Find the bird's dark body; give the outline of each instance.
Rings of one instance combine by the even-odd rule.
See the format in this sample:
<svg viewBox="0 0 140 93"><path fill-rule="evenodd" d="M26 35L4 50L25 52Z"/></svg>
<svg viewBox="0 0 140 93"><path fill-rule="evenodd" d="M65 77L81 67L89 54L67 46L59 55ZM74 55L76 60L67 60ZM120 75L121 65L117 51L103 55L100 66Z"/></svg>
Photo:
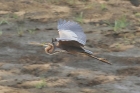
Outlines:
<svg viewBox="0 0 140 93"><path fill-rule="evenodd" d="M85 50L81 47L83 47L83 45L75 41L59 41L58 48L60 48L68 52L69 53L74 54L81 53L85 53Z"/></svg>

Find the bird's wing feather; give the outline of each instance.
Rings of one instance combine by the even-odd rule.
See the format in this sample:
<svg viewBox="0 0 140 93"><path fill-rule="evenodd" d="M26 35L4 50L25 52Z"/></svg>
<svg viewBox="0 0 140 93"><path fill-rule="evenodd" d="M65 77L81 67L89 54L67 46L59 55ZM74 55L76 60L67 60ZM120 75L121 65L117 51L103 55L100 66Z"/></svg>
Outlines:
<svg viewBox="0 0 140 93"><path fill-rule="evenodd" d="M88 54L92 55L93 53L93 52L84 48L82 49Z"/></svg>
<svg viewBox="0 0 140 93"><path fill-rule="evenodd" d="M85 45L86 41L86 36L83 31L80 25L77 23L73 21L59 20L58 23L58 29L60 37L59 38L55 38L59 41L72 41L70 40L75 41L76 41L83 45Z"/></svg>
<svg viewBox="0 0 140 93"><path fill-rule="evenodd" d="M70 46L79 47L79 48L83 46L83 45L76 41L71 41L73 40L69 41L59 41L59 45L60 47L63 46Z"/></svg>

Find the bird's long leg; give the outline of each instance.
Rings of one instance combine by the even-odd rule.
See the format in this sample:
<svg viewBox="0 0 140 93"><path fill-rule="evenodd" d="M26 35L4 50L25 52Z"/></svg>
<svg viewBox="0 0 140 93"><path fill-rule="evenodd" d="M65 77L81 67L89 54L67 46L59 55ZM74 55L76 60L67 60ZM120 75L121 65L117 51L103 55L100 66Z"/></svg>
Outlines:
<svg viewBox="0 0 140 93"><path fill-rule="evenodd" d="M105 59L103 58L99 58L93 55L88 55L91 57L96 59L100 61L111 65L113 63L111 63Z"/></svg>

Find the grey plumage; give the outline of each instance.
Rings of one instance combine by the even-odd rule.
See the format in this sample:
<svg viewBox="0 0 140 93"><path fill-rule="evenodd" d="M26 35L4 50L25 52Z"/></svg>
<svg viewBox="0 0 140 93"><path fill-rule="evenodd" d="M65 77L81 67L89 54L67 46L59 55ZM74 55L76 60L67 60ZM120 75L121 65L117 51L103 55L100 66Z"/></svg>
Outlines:
<svg viewBox="0 0 140 93"><path fill-rule="evenodd" d="M73 21L59 20L58 23L58 29L60 37L59 38L55 38L59 41L61 40L62 41L69 41L73 40L78 42L82 44L83 45L87 44L86 43L86 36L83 31L83 30L79 24Z"/></svg>
<svg viewBox="0 0 140 93"><path fill-rule="evenodd" d="M57 27L59 32L59 36L61 37L55 39L59 42L59 47L60 47L67 51L67 52L71 52L72 50L76 51L73 49L76 49L80 52L82 53L93 54L92 52L86 49L85 50L83 46L86 44L86 36L83 31L82 27L76 22L72 21L68 21L60 19L58 22L58 27Z"/></svg>

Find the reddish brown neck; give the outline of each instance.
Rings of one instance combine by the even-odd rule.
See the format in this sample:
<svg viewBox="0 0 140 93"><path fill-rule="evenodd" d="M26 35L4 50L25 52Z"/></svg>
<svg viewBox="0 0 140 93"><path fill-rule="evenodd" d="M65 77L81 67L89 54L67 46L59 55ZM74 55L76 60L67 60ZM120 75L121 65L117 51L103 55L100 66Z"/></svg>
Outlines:
<svg viewBox="0 0 140 93"><path fill-rule="evenodd" d="M45 52L49 54L53 53L54 51L54 45L52 44L47 44L49 45L45 48Z"/></svg>

